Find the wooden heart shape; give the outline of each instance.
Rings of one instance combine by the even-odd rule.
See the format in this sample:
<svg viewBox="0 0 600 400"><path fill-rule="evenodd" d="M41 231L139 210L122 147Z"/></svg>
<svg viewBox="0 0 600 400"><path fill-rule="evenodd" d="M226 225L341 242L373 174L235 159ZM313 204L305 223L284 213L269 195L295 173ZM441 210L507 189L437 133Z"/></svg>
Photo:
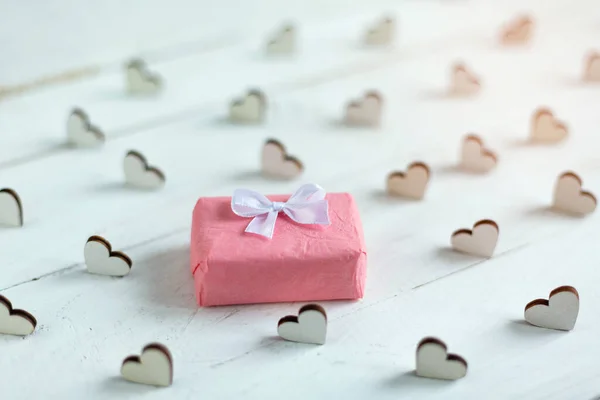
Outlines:
<svg viewBox="0 0 600 400"><path fill-rule="evenodd" d="M263 175L270 178L283 179L292 179L298 177L304 170L303 164L296 158L287 154L285 146L280 142L274 139L268 139L263 146L261 161L261 167Z"/></svg>
<svg viewBox="0 0 600 400"><path fill-rule="evenodd" d="M82 109L76 108L72 110L67 122L67 135L68 141L71 145L79 147L94 147L103 144L105 137L101 130L91 124L88 116Z"/></svg>
<svg viewBox="0 0 600 400"><path fill-rule="evenodd" d="M29 312L18 309L13 309L11 302L4 296L0 295L0 334L6 334L20 336L25 336L30 334L35 330L37 323L36 319Z"/></svg>
<svg viewBox="0 0 600 400"><path fill-rule="evenodd" d="M597 203L595 196L590 192L582 190L582 179L576 174L570 171L562 174L558 177L555 187L553 199L553 209L571 214L584 215L591 213L595 210Z"/></svg>
<svg viewBox="0 0 600 400"><path fill-rule="evenodd" d="M550 294L548 300L544 299L537 299L530 302L525 306L524 317L527 322L533 325L543 328L568 331L573 329L577 319L579 308L579 296L577 290L570 286L562 286L553 290Z"/></svg>
<svg viewBox="0 0 600 400"><path fill-rule="evenodd" d="M378 46L387 45L392 43L395 35L396 25L395 19L389 17L385 17L377 22L369 29L367 31L364 38L364 41L367 46Z"/></svg>
<svg viewBox="0 0 600 400"><path fill-rule="evenodd" d="M124 253L112 250L110 243L102 237L94 235L88 239L84 248L84 258L88 272L96 274L121 277L126 275L130 272L132 265L131 259Z"/></svg>
<svg viewBox="0 0 600 400"><path fill-rule="evenodd" d="M145 62L140 59L133 59L126 66L126 86L129 93L134 94L141 94L145 95L149 94L153 94L159 91L162 86L162 79L156 74L149 71Z"/></svg>
<svg viewBox="0 0 600 400"><path fill-rule="evenodd" d="M171 386L173 379L173 362L171 354L167 347L161 344L153 343L144 347L140 356L134 355L128 356L123 362L121 368L121 374L123 378L129 381L142 384L157 386Z"/></svg>
<svg viewBox="0 0 600 400"><path fill-rule="evenodd" d="M533 35L534 23L531 17L527 15L522 15L507 24L502 30L500 34L500 40L503 45L520 45L528 43Z"/></svg>
<svg viewBox="0 0 600 400"><path fill-rule="evenodd" d="M466 229L461 229L454 232L451 238L451 244L454 249L461 252L484 257L491 257L495 249L499 235L499 227L493 220L480 220L474 225L472 230Z"/></svg>
<svg viewBox="0 0 600 400"><path fill-rule="evenodd" d="M415 162L410 164L405 172L396 171L389 174L387 180L387 193L394 196L400 196L415 199L422 199L424 196L430 176L430 169L425 163L419 162Z"/></svg>
<svg viewBox="0 0 600 400"><path fill-rule="evenodd" d="M290 341L314 344L324 344L326 340L327 324L327 318L325 310L320 306L316 304L311 304L301 307L297 316L287 316L280 319L278 323L278 333L281 338Z"/></svg>
<svg viewBox="0 0 600 400"><path fill-rule="evenodd" d="M143 189L158 189L164 186L166 178L162 172L157 168L149 165L145 157L141 153L132 150L126 154L123 165L126 183L131 186Z"/></svg>
<svg viewBox="0 0 600 400"><path fill-rule="evenodd" d="M344 121L347 125L354 126L379 126L381 118L383 103L382 95L375 91L367 91L364 95L362 99L352 101L347 104L346 108Z"/></svg>
<svg viewBox="0 0 600 400"><path fill-rule="evenodd" d="M272 54L289 54L294 52L296 39L296 30L294 26L290 24L285 26L278 32L275 35L267 44L267 53Z"/></svg>
<svg viewBox="0 0 600 400"><path fill-rule="evenodd" d="M481 89L481 84L478 78L462 63L455 64L452 70L450 84L450 93L455 96L468 96L476 93Z"/></svg>
<svg viewBox="0 0 600 400"><path fill-rule="evenodd" d="M586 57L584 75L584 80L590 82L600 82L600 53L593 51Z"/></svg>
<svg viewBox="0 0 600 400"><path fill-rule="evenodd" d="M444 342L436 338L428 337L420 341L417 347L416 356L416 374L422 377L447 380L456 380L464 377L467 372L467 362L459 355L447 353L447 347Z"/></svg>
<svg viewBox="0 0 600 400"><path fill-rule="evenodd" d="M266 109L266 96L261 91L253 89L249 91L244 98L234 100L230 106L230 121L238 123L258 123L263 120Z"/></svg>
<svg viewBox="0 0 600 400"><path fill-rule="evenodd" d="M551 143L558 142L564 139L568 136L568 129L561 121L557 120L549 109L545 108L540 108L534 112L531 124L531 140L535 142L540 142Z"/></svg>
<svg viewBox="0 0 600 400"><path fill-rule="evenodd" d="M497 160L496 155L492 152L485 148L482 139L475 135L467 135L463 141L461 152L461 168L467 171L478 173L485 173L490 171L496 166Z"/></svg>
<svg viewBox="0 0 600 400"><path fill-rule="evenodd" d="M5 188L0 191L0 225L15 227L19 227L23 225L23 219L22 204L19 196L13 189Z"/></svg>

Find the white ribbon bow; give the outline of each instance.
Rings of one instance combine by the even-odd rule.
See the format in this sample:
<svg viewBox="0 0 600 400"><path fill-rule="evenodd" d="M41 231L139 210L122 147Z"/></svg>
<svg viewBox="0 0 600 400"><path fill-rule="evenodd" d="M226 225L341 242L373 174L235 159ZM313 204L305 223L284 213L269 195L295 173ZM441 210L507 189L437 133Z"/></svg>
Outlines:
<svg viewBox="0 0 600 400"><path fill-rule="evenodd" d="M315 184L304 184L285 202L272 202L262 194L248 189L236 189L232 197L231 208L236 215L253 219L248 225L245 231L272 238L276 220L279 212L283 212L294 221L301 224L309 224L330 225L328 214L328 202L325 198L326 193L323 188Z"/></svg>

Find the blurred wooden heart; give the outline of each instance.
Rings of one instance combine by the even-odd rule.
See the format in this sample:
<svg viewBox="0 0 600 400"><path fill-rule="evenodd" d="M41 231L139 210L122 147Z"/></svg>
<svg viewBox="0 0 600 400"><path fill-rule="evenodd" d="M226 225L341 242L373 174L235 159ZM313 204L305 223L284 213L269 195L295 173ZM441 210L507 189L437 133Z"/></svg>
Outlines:
<svg viewBox="0 0 600 400"><path fill-rule="evenodd" d="M589 82L600 82L600 53L594 51L590 53L587 57L585 64L584 79Z"/></svg>
<svg viewBox="0 0 600 400"><path fill-rule="evenodd" d="M389 17L387 17L380 20L373 25L366 33L364 39L365 44L369 46L378 46L391 44L393 41L395 33L395 27L396 23L394 19Z"/></svg>
<svg viewBox="0 0 600 400"><path fill-rule="evenodd" d="M456 96L468 96L476 93L481 89L481 84L478 78L463 64L459 63L454 66L451 73L450 94Z"/></svg>
<svg viewBox="0 0 600 400"><path fill-rule="evenodd" d="M320 306L316 304L310 304L302 307L299 311L298 316L287 316L280 319L278 325L278 333L281 338L290 341L314 344L324 344L326 340L327 324L327 318L325 310Z"/></svg>
<svg viewBox="0 0 600 400"><path fill-rule="evenodd" d="M533 35L534 23L531 17L527 15L522 15L507 24L501 31L500 38L501 43L505 45L520 45L528 43Z"/></svg>
<svg viewBox="0 0 600 400"><path fill-rule="evenodd" d="M405 173L397 171L389 174L387 180L387 191L389 195L406 197L416 199L423 199L429 181L430 173L430 168L424 163L420 162L410 163Z"/></svg>
<svg viewBox="0 0 600 400"><path fill-rule="evenodd" d="M229 117L232 122L243 123L258 123L263 121L266 108L266 97L260 90L250 90L243 98L235 100L231 103Z"/></svg>
<svg viewBox="0 0 600 400"><path fill-rule="evenodd" d="M11 302L4 296L0 295L0 334L5 334L21 336L25 336L30 334L35 330L37 323L36 319L31 314L26 311L18 309L13 309Z"/></svg>
<svg viewBox="0 0 600 400"><path fill-rule="evenodd" d="M533 114L531 125L531 140L535 142L540 142L551 143L558 142L565 139L568 135L568 131L565 125L554 117L553 113L548 108L540 108Z"/></svg>
<svg viewBox="0 0 600 400"><path fill-rule="evenodd" d="M475 223L472 230L466 229L461 229L456 231L452 234L451 241L452 247L456 250L461 252L484 257L491 257L496 247L499 235L499 227L493 220L482 220Z"/></svg>
<svg viewBox="0 0 600 400"><path fill-rule="evenodd" d="M573 329L577 319L579 308L579 296L577 290L570 286L562 286L553 290L549 296L549 300L543 299L537 299L530 302L525 306L524 316L525 320L531 324L543 328L568 331Z"/></svg>
<svg viewBox="0 0 600 400"><path fill-rule="evenodd" d="M129 93L134 94L153 94L159 91L162 86L162 79L156 74L149 71L145 62L140 59L134 59L129 62L126 67L126 86Z"/></svg>
<svg viewBox="0 0 600 400"><path fill-rule="evenodd" d="M140 356L135 355L129 356L123 361L121 368L121 374L123 378L129 381L142 384L157 386L171 386L173 379L173 360L170 352L166 346L157 343L153 343L144 347Z"/></svg>
<svg viewBox="0 0 600 400"><path fill-rule="evenodd" d="M19 196L13 189L5 188L0 191L0 225L15 227L19 227L23 225L23 219L22 204Z"/></svg>
<svg viewBox="0 0 600 400"><path fill-rule="evenodd" d="M351 101L346 107L344 120L347 125L354 126L379 126L381 118L383 103L382 95L375 91L367 91L362 99Z"/></svg>
<svg viewBox="0 0 600 400"><path fill-rule="evenodd" d="M128 256L121 252L113 251L109 242L102 237L94 235L88 239L84 248L84 258L88 272L96 274L121 277L129 274L132 266L132 261Z"/></svg>
<svg viewBox="0 0 600 400"><path fill-rule="evenodd" d="M296 35L296 30L294 26L290 24L285 26L278 32L275 35L267 44L267 53L280 55L281 54L288 54L293 53L295 49Z"/></svg>
<svg viewBox="0 0 600 400"><path fill-rule="evenodd" d="M553 199L553 208L557 210L571 214L584 215L591 213L595 210L597 203L595 196L590 192L582 190L582 180L578 175L572 172L565 172L559 176L556 182Z"/></svg>
<svg viewBox="0 0 600 400"><path fill-rule="evenodd" d="M72 110L67 122L67 136L70 144L79 147L94 147L103 144L105 137L101 130L91 124L88 116L83 110L76 108Z"/></svg>
<svg viewBox="0 0 600 400"><path fill-rule="evenodd" d="M263 175L271 178L284 179L292 179L298 177L303 172L304 168L303 164L296 158L287 154L285 147L282 143L274 139L268 139L263 146L261 161L261 167Z"/></svg>
<svg viewBox="0 0 600 400"><path fill-rule="evenodd" d="M161 170L148 164L145 157L141 153L132 150L126 154L123 165L126 183L131 186L138 188L151 190L158 189L164 186L166 180L164 175Z"/></svg>
<svg viewBox="0 0 600 400"><path fill-rule="evenodd" d="M483 141L477 135L467 135L463 141L461 152L461 168L467 171L479 173L486 173L493 169L496 165L497 159L495 154L484 147Z"/></svg>
<svg viewBox="0 0 600 400"><path fill-rule="evenodd" d="M455 354L451 354L447 353L447 346L441 340L431 337L426 337L418 345L416 355L416 374L422 377L447 380L455 380L465 377L467 372L467 362L461 357Z"/></svg>

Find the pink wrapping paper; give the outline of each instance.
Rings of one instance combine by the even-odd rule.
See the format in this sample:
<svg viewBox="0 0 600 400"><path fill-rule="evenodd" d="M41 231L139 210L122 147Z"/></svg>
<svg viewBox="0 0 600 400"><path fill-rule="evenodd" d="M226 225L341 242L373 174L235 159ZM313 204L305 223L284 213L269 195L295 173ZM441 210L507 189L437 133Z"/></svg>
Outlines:
<svg viewBox="0 0 600 400"><path fill-rule="evenodd" d="M243 232L251 219L236 216L231 209L231 197L199 198L193 214L191 245L191 266L199 305L206 306L256 303L352 299L363 298L366 273L366 250L358 210L352 196L347 193L327 194L331 225L325 226L296 224L283 213L278 214L273 239L267 239L259 235ZM272 201L286 201L290 195L266 196Z"/></svg>

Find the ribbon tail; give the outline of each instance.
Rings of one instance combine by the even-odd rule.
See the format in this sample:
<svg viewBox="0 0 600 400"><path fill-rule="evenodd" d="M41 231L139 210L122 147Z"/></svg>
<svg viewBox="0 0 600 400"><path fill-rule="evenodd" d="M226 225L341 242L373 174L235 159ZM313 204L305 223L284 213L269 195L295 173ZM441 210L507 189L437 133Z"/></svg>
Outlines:
<svg viewBox="0 0 600 400"><path fill-rule="evenodd" d="M270 212L256 216L252 220L248 225L245 230L245 232L261 235L270 239L272 238L274 231L275 223L277 219L278 212L274 211L270 211Z"/></svg>

